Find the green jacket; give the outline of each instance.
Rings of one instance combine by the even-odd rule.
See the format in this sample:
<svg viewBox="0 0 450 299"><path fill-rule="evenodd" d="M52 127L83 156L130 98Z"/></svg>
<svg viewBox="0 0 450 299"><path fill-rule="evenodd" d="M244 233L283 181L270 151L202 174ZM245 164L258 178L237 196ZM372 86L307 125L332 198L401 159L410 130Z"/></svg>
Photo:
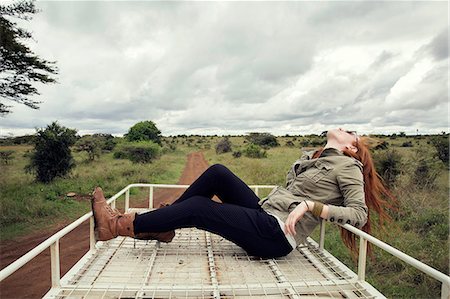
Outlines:
<svg viewBox="0 0 450 299"><path fill-rule="evenodd" d="M328 221L342 223L347 223L359 228L366 223L368 210L365 203L364 186L362 171L362 163L356 159L346 156L341 152L335 149L326 149L319 158L313 159L304 156L293 164L287 175L285 188L279 186L273 189L268 196L259 202L263 209L269 213L278 216L284 223L290 212L300 203L304 200L318 201L329 206ZM295 239L298 245L304 242L320 222L320 217L313 216L311 212L306 212L304 216L296 225L296 234Z"/></svg>

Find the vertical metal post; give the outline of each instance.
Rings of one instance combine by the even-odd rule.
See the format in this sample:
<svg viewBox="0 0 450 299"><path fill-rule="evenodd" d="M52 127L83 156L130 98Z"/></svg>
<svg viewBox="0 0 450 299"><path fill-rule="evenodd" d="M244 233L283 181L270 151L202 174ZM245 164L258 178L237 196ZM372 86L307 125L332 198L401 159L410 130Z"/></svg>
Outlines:
<svg viewBox="0 0 450 299"><path fill-rule="evenodd" d="M365 279L366 262L367 250L367 239L364 238L360 236L359 256L358 259L358 278L360 281L364 281Z"/></svg>
<svg viewBox="0 0 450 299"><path fill-rule="evenodd" d="M255 187L255 193L258 197L259 195L259 188L257 187Z"/></svg>
<svg viewBox="0 0 450 299"><path fill-rule="evenodd" d="M51 275L52 287L59 287L60 285L60 266L59 245L59 239L57 239L54 243L50 245L51 263Z"/></svg>
<svg viewBox="0 0 450 299"><path fill-rule="evenodd" d="M153 207L153 195L154 187L152 186L150 186L149 191L149 209L152 209Z"/></svg>
<svg viewBox="0 0 450 299"><path fill-rule="evenodd" d="M94 221L94 216L90 217L90 250L94 250L95 248L95 242L96 244L94 228L95 224Z"/></svg>
<svg viewBox="0 0 450 299"><path fill-rule="evenodd" d="M325 221L323 218L320 223L320 234L319 245L319 249L322 250L324 249L325 233Z"/></svg>
<svg viewBox="0 0 450 299"><path fill-rule="evenodd" d="M441 292L441 299L446 299L450 298L450 285L444 282L442 283Z"/></svg>
<svg viewBox="0 0 450 299"><path fill-rule="evenodd" d="M128 211L129 207L129 201L130 193L130 189L127 189L125 196L124 214L125 213Z"/></svg>
<svg viewBox="0 0 450 299"><path fill-rule="evenodd" d="M113 201L112 201L110 205L112 209L115 209L116 207L116 200L115 200Z"/></svg>

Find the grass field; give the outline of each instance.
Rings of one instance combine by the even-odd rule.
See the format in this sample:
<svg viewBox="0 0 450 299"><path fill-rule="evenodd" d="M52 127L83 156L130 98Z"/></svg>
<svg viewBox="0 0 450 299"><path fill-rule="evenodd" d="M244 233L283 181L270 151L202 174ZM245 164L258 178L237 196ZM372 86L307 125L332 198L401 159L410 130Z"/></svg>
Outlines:
<svg viewBox="0 0 450 299"><path fill-rule="evenodd" d="M187 147L180 147L174 152L167 153L157 160L150 164L133 164L129 161L113 159L112 153L103 154L98 160L89 163L85 153L73 153L77 165L67 178L58 178L50 184L37 183L32 175L24 173L24 168L28 161L24 154L32 148L28 146L9 146L0 148L0 150L14 150L14 159L7 165L1 165L0 178L1 193L0 198L0 233L2 241L17 237L35 231L50 227L57 223L73 221L90 210L89 195L95 186L100 185L105 191L106 196L112 196L130 183L177 183L186 162ZM78 195L73 199L65 196L70 192L74 192Z"/></svg>
<svg viewBox="0 0 450 299"><path fill-rule="evenodd" d="M292 137L277 137L281 146L267 150L267 158L255 159L244 157L236 158L230 153L216 155L215 146L221 137L212 137L188 136L186 137L166 137L164 143L173 145L176 150L165 154L159 159L150 164L133 164L127 160L114 160L111 153L103 154L99 159L92 162L87 162L87 156L81 153L74 154L77 165L68 178L54 180L51 184L36 183L32 175L25 174L23 170L28 161L24 154L32 147L26 146L0 147L0 150L14 150L14 159L7 165L1 165L0 176L0 232L2 240L6 240L66 221L72 221L90 210L88 201L70 199L65 196L68 192L75 192L82 198L88 196L94 186L101 185L110 197L131 182L176 183L184 166L187 152L202 150L209 164L221 163L229 167L248 184L267 184L284 185L285 176L291 164L302 155L299 139ZM373 235L444 273L448 273L449 257L448 219L449 207L449 176L448 167L438 160L434 165L438 175L433 185L422 187L416 186L410 177L416 168L420 155L433 156L434 148L428 143L428 138L401 137L392 140L386 139L389 143L389 150L394 149L402 156L402 170L392 190L399 200L400 210L392 214L394 220L384 232L378 229L373 229ZM367 280L389 298L439 298L440 284L380 250L374 249L374 259L367 262ZM356 264L341 241L337 227L327 223L326 249L356 272ZM234 151L241 150L247 146L243 137L230 137ZM407 141L411 141L412 147L401 146ZM287 146L288 141L292 142L296 146ZM317 239L317 231L312 235Z"/></svg>

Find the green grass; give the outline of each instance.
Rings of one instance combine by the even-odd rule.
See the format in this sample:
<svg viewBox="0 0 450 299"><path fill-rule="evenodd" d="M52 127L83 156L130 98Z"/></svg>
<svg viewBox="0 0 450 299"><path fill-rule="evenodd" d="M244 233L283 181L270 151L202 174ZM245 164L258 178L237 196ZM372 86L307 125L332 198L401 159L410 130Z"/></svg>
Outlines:
<svg viewBox="0 0 450 299"><path fill-rule="evenodd" d="M130 183L177 183L186 162L187 149L179 146L176 151L165 154L159 159L149 164L134 164L127 160L117 160L112 158L112 153L104 154L99 159L92 162L87 162L87 156L83 153L73 153L77 165L67 178L58 178L49 184L37 183L31 174L27 174L23 171L28 159L23 155L30 147L19 146L1 148L15 150L14 159L9 165L1 165L0 184L2 191L0 195L0 233L2 241L10 239L35 231L45 229L59 223L67 223L76 219L90 210L89 195L95 186L101 186L105 191L105 196L110 197ZM70 199L65 196L68 192L74 192L81 196L81 200ZM136 194L135 190L132 194Z"/></svg>

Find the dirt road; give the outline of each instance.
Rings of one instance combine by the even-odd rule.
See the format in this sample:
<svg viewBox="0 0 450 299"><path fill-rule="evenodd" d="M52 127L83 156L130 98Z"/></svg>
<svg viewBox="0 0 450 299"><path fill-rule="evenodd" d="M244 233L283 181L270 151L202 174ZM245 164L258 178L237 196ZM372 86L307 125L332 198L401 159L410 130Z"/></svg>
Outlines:
<svg viewBox="0 0 450 299"><path fill-rule="evenodd" d="M50 265L50 254L49 249L47 249L12 275L0 283L0 298L5 299L40 298L49 290L51 284ZM60 240L60 245L61 277L89 250L89 221L88 220ZM0 268L2 269L13 262L56 232L68 224L62 224L48 231L36 233L13 241L9 241L0 245ZM178 184L190 184L209 166L201 152L196 152L188 155L187 162ZM156 190L154 195L155 207L158 207L161 202L171 203L183 192L180 190L160 189L162 190ZM136 202L131 202L130 206L135 207L144 206L145 202L143 200Z"/></svg>

